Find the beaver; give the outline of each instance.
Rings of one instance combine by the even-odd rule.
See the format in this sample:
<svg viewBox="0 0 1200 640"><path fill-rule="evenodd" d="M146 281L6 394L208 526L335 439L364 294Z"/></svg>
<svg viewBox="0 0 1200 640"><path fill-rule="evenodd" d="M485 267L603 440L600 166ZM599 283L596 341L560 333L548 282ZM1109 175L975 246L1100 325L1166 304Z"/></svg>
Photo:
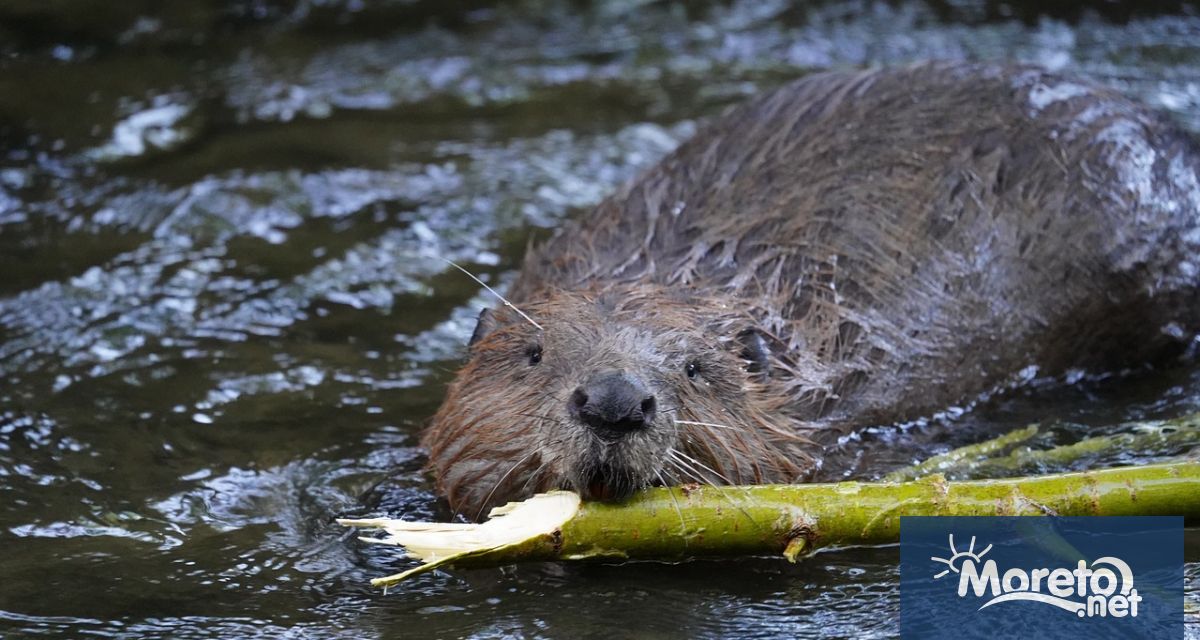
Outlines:
<svg viewBox="0 0 1200 640"><path fill-rule="evenodd" d="M1157 114L1111 90L1030 67L969 64L926 64L906 68L816 73L760 96L716 119L661 162L529 253L510 292L510 304L481 312L463 365L422 439L438 489L455 511L478 519L490 506L554 488L572 489L591 499L619 499L644 486L683 483L791 483L811 478L833 436L864 427L911 421L988 395L1034 375L1112 371L1181 354L1200 329L1200 163L1195 141Z"/></svg>

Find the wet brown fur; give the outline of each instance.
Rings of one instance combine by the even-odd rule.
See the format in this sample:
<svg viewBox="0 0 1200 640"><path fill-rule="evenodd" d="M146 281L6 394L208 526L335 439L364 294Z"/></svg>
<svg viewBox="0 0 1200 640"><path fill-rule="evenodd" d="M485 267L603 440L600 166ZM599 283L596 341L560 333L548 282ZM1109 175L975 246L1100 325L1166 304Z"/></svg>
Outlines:
<svg viewBox="0 0 1200 640"><path fill-rule="evenodd" d="M546 329L541 332L505 308L495 312L496 329L475 344L424 439L438 486L455 508L475 518L488 506L558 486L584 490L595 465L629 463L605 477L611 482L789 482L803 479L821 457L816 443L852 428L919 419L1010 384L1024 374L1056 375L1072 368L1104 372L1180 352L1200 326L1196 254L1200 244L1200 161L1192 142L1163 118L1109 90L1032 69L971 65L926 65L903 69L811 75L736 108L703 130L672 155L530 254L509 298ZM596 368L631 368L650 378L666 410L648 434L606 451L561 410L573 386ZM747 373L738 335L749 328L759 332L770 351L768 374ZM702 362L699 382L683 374L692 361ZM533 367L523 354L541 347L543 362ZM673 420L720 424L731 428L682 425ZM693 462L670 463L672 449Z"/></svg>

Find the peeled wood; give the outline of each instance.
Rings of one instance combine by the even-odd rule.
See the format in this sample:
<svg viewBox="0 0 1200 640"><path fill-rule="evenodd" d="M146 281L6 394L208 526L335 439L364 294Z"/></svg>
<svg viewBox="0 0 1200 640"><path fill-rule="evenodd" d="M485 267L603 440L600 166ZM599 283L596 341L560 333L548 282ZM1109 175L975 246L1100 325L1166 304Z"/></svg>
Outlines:
<svg viewBox="0 0 1200 640"><path fill-rule="evenodd" d="M899 541L900 517L907 515L1181 515L1193 519L1200 517L1200 463L1187 462L1010 479L951 482L937 475L906 483L844 483L734 487L692 486L647 489L622 504L581 502L573 492L553 492L493 510L492 519L481 525L411 523L395 520L339 520L347 526L383 528L387 536L364 541L404 546L425 564L400 574L372 580L372 584L384 587L443 565L466 567L491 566L524 561L610 559L645 559L670 560L700 556L782 553L790 560L823 547L893 543Z"/></svg>

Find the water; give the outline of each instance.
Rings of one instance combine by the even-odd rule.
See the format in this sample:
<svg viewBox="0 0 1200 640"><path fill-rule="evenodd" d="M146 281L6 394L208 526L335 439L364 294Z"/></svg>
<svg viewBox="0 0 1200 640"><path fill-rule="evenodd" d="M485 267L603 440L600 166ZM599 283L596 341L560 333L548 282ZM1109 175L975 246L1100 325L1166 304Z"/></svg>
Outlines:
<svg viewBox="0 0 1200 640"><path fill-rule="evenodd" d="M484 298L477 285L447 268L438 256L462 262L495 284L510 280L525 246L667 153L701 121L753 93L814 70L941 59L1016 59L1095 78L1170 112L1186 127L1200 132L1200 13L1156 13L1172 3L1106 4L1105 14L1041 11L1038 3L824 2L802 9L775 2L514 2L493 9L476 2L204 1L173 9L123 2L72 15L59 4L13 2L0 9L0 544L0 634L10 637L49 635L127 637L890 637L897 633L896 548L826 552L795 566L771 559L606 566L535 565L433 574L381 595L365 581L408 565L391 552L358 544L330 520L345 513L445 519L422 468L416 435L439 401ZM1067 421L1046 438L1064 442L1123 419L1165 417L1200 409L1200 367L1185 364L1163 371L1013 394L944 424L869 432L841 453L851 474L869 478L924 455L1048 416ZM1188 536L1190 606L1200 606L1200 534ZM1161 452L1132 452L1106 464L1146 462Z"/></svg>

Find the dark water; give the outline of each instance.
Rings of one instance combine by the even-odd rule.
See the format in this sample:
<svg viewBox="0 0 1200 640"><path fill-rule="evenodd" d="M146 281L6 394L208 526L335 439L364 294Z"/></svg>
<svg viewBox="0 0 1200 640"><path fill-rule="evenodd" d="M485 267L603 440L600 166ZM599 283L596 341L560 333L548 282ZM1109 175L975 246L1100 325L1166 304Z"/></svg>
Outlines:
<svg viewBox="0 0 1200 640"><path fill-rule="evenodd" d="M890 637L898 632L896 548L827 552L794 566L772 559L608 566L537 565L428 575L383 597L364 581L408 565L385 550L362 547L329 521L337 514L385 513L397 517L446 518L423 474L415 435L436 406L485 295L437 258L453 258L500 284L511 276L525 245L666 153L702 119L755 92L817 69L897 64L930 58L1024 60L1098 79L1172 113L1186 127L1200 132L1200 12L1168 3L1105 3L1100 14L1062 3L823 2L800 8L777 2L518 2L490 8L475 2L262 1L170 3L32 2L0 2L0 635L84 637ZM1200 367L1186 363L1170 369L1062 388L1024 390L945 423L872 432L844 452L854 473L867 478L921 456L1048 416L1069 421L1047 437L1068 442L1098 425L1200 410ZM1200 534L1188 534L1190 637L1200 638ZM1138 464L1165 452L1129 452L1094 464Z"/></svg>

